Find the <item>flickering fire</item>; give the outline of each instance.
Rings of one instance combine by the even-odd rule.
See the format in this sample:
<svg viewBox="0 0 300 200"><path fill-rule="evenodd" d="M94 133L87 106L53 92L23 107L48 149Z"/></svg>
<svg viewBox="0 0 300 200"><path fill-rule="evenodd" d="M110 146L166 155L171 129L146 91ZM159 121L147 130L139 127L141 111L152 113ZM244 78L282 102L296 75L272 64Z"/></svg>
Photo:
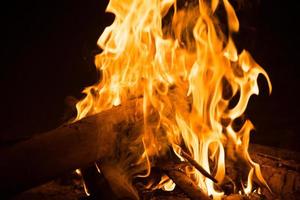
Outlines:
<svg viewBox="0 0 300 200"><path fill-rule="evenodd" d="M256 177L263 185L268 186L260 171L260 166L250 158L248 151L250 132L253 128L252 123L247 119L241 129L235 131L233 121L242 116L246 109L250 96L259 93L257 78L261 73L267 80L271 92L271 84L267 73L254 60L245 49L239 55L232 39L232 33L239 31L239 22L233 8L228 0L213 0L185 1L184 5L179 8L177 0L110 0L106 11L115 14L115 21L104 30L98 41L98 45L104 51L96 56L95 62L98 70L102 72L102 80L97 84L83 89L86 97L76 105L78 112L76 120L101 112L135 98L143 98L144 129L140 136L129 145L128 151L139 156L133 164L146 166L147 174L134 173L135 176L147 176L150 172L152 160L165 154L171 149L182 161L181 152L184 148L206 171L212 174L212 163L215 170L213 175L218 182L222 182L225 176L225 157L235 161L237 157L247 162L250 168L243 192L247 194L252 192L252 177ZM214 182L204 176L196 170L189 170L185 172L208 194L216 199L225 194L214 186ZM224 9L227 14L227 31L222 31L217 13L219 9ZM175 186L173 182L166 177L162 177L162 187L166 190L172 190ZM148 119L153 112L158 113L158 121L154 122ZM239 95L238 101L234 106L230 106L233 97Z"/></svg>

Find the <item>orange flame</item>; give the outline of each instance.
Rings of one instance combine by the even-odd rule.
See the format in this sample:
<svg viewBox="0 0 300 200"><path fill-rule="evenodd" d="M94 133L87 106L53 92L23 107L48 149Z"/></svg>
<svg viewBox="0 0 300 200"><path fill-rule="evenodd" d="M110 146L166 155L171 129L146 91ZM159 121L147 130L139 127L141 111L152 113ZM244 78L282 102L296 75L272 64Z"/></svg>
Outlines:
<svg viewBox="0 0 300 200"><path fill-rule="evenodd" d="M225 155L233 159L238 155L244 159L251 167L246 192L251 192L251 178L254 172L259 181L266 185L260 171L259 165L250 159L248 149L250 132L253 127L248 119L239 131L234 131L233 120L239 117L245 112L250 96L259 93L257 82L257 75L261 74L267 79L271 93L271 85L268 75L253 59L248 52L244 50L238 54L231 35L239 30L239 22L232 6L227 0L215 0L209 1L201 0L192 6L188 2L181 8L177 7L177 2L173 0L110 0L106 11L115 14L115 21L106 28L98 40L98 44L103 50L95 59L96 67L104 74L101 82L84 90L86 97L77 104L78 115L76 120L92 114L98 113L137 97L143 96L144 130L139 140L132 142L142 152L136 164L145 164L148 168L147 176L150 170L151 158L163 155L171 147L181 160L179 150L184 146L192 156L207 172L211 173L211 160L215 169L214 176L221 183L225 176ZM195 170L191 174L202 189L215 198L222 196L224 192L216 190L213 182ZM228 35L222 32L216 11L220 9L220 3L226 9L228 25ZM158 112L158 121L154 123L148 120L152 112ZM232 98L239 93L239 100L233 108L229 106ZM164 188L168 190L174 188L174 182L168 181Z"/></svg>

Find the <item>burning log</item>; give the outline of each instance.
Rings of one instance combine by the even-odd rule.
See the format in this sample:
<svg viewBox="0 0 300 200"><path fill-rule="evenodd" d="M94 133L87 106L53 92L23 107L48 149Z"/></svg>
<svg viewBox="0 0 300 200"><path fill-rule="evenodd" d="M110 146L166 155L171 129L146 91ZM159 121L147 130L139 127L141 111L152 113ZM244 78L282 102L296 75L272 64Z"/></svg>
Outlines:
<svg viewBox="0 0 300 200"><path fill-rule="evenodd" d="M100 199L107 199L116 200L117 198L112 191L111 187L110 187L108 182L105 178L102 173L99 172L99 168L94 164L92 165L82 169L80 169L80 174L83 180L85 193L89 195L86 199L93 199L96 197Z"/></svg>
<svg viewBox="0 0 300 200"><path fill-rule="evenodd" d="M137 127L142 125L138 123L141 119L140 106L141 100L134 100L123 105L87 118L71 124L64 125L56 129L19 143L7 148L1 149L0 154L1 159L6 162L0 162L1 178L0 190L2 194L14 194L45 182L77 168L81 168L86 167L98 160L105 158L112 154L114 150L117 137L121 137L125 129L137 129ZM254 145L250 145L250 152L253 159L261 165L262 173L274 193L272 194L265 189L261 192L269 197L278 196L292 196L300 191L299 158L297 154L271 148ZM196 185L184 174L177 170L170 170L166 172L182 190L189 194L194 190L195 195L205 195L200 193ZM30 162L27 161L30 156ZM27 163L22 165L19 163Z"/></svg>
<svg viewBox="0 0 300 200"><path fill-rule="evenodd" d="M136 130L141 128L142 115L141 112L141 100L133 100L125 104L83 119L74 123L64 125L56 129L19 143L6 148L1 149L0 154L1 159L6 162L0 162L1 178L0 190L1 194L10 195L14 194L58 177L77 168L83 168L89 166L96 161L105 159L113 154L115 148L117 148L115 143L118 137L124 134L125 130ZM293 153L279 149L264 147L257 145L250 145L250 153L254 160L261 165L262 173L272 190L273 194L266 189L262 189L262 193L271 199L275 196L288 197L292 197L299 193L300 189L299 158L298 154ZM173 170L164 168L163 169L171 179L186 193L192 198L200 197L204 199L209 199L185 174L173 168ZM108 171L109 167L104 166L105 162L100 162L103 172ZM110 184L116 182L111 180ZM30 162L27 161L30 156ZM26 163L21 166L20 163ZM104 179L110 179L108 176Z"/></svg>
<svg viewBox="0 0 300 200"><path fill-rule="evenodd" d="M262 188L262 193L269 199L279 198L284 199L297 199L300 194L300 158L299 153L290 151L253 144L251 145L249 150L252 157L255 161L259 163L261 167L262 173L272 192L271 192L265 188Z"/></svg>
<svg viewBox="0 0 300 200"><path fill-rule="evenodd" d="M250 144L249 151L252 159L260 165L261 171L263 176L271 190L271 191L267 188L258 183L258 181L254 179L254 187L252 191L256 190L255 195L259 186L260 190L259 193L267 199L297 199L300 193L300 187L299 158L299 153L281 149L254 144ZM239 167L231 163L227 163L226 169L227 177L231 177L233 181L231 180L233 187L239 182L241 178L239 174ZM229 194L234 193L234 192L232 187L228 193ZM226 183L222 182L221 187L226 191L223 187ZM229 199L235 198L237 196L230 196ZM249 199L256 199L253 197L246 197ZM251 195L252 193L248 194Z"/></svg>
<svg viewBox="0 0 300 200"><path fill-rule="evenodd" d="M167 174L174 182L179 187L193 200L210 200L210 198L196 185L194 181L189 178L186 174L180 171L176 170L170 170L166 171Z"/></svg>
<svg viewBox="0 0 300 200"><path fill-rule="evenodd" d="M184 173L186 167L192 167L191 163L187 162L175 162L168 160L164 160L164 161L158 164L157 167L163 171L182 191L192 199L209 200L210 198L206 195L204 191L202 191L200 187L196 184L194 180L193 180Z"/></svg>
<svg viewBox="0 0 300 200"><path fill-rule="evenodd" d="M126 174L124 169L118 164L107 160L103 162L99 165L102 172L105 178L108 182L112 190L114 195L119 199L125 199L138 200L139 198L138 193L131 183L131 181L132 177L128 177L128 174Z"/></svg>
<svg viewBox="0 0 300 200"><path fill-rule="evenodd" d="M198 170L206 177L210 179L216 183L219 182L211 175L201 166L195 161L192 157L182 150L181 152L181 156L182 156L190 162L191 164L192 165Z"/></svg>
<svg viewBox="0 0 300 200"><path fill-rule="evenodd" d="M133 100L119 107L114 107L109 110L100 113L83 119L74 123L63 125L55 129L32 138L18 143L6 148L1 149L0 154L1 161L0 164L0 176L1 180L0 189L1 194L11 195L25 190L42 183L53 179L78 168L86 167L98 160L100 160L113 154L116 140L120 131L120 127L136 128L135 122L142 116L141 111L141 100Z"/></svg>

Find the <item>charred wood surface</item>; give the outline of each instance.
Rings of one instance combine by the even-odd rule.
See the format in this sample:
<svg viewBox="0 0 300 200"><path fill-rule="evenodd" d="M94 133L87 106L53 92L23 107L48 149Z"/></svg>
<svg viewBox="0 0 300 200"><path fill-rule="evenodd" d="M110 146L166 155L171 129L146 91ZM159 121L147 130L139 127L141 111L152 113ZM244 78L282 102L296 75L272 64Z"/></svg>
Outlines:
<svg viewBox="0 0 300 200"><path fill-rule="evenodd" d="M53 179L78 168L87 167L96 161L113 154L116 140L120 131L120 127L134 127L134 122L141 117L141 100L132 100L126 104L116 107L93 116L88 117L74 123L62 125L58 128L29 139L1 149L0 152L0 193L6 196L20 192Z"/></svg>
<svg viewBox="0 0 300 200"><path fill-rule="evenodd" d="M261 168L262 174L269 186L272 191L272 193L265 188L263 188L262 193L269 199L298 199L300 194L300 175L299 170L300 164L299 153L276 148L273 148L260 145L252 144L250 147L250 153L254 161L260 164Z"/></svg>
<svg viewBox="0 0 300 200"><path fill-rule="evenodd" d="M179 187L193 200L211 200L195 183L184 173L180 171L176 170L169 170L171 171L167 171L167 175L173 180L175 184Z"/></svg>
<svg viewBox="0 0 300 200"><path fill-rule="evenodd" d="M298 154L290 152L288 154L284 153L279 157L280 155L276 154L278 157L273 158L274 153L281 152L279 149L274 150L273 148L254 144L252 144L250 150L253 159L260 163L264 177L267 181L272 190L273 194L269 193L266 189L261 190L266 199L298 199L299 193L299 173L292 169L286 168L285 165L281 165L280 162L290 163L294 164L298 162L292 158L297 159ZM167 164L161 167L163 171L176 171L175 174L181 173L180 176L172 175L168 174L176 181L178 187L182 186L181 192L175 189L175 190L171 192L161 191L143 192L139 199L150 200L158 199L162 200L173 199L188 200L192 198L187 194L187 190L193 191L193 190L197 191L199 188L195 188L195 184L188 185L190 179L183 174L180 169L188 165L190 163L172 164L165 163ZM24 193L24 194L17 196L16 199L38 199L42 196L46 199L51 199L46 195L57 196L64 194L63 198L66 200L77 199L73 196L81 197L84 195L83 191L79 192L78 188L82 189L77 182L76 185L70 186L66 183L62 184L61 181L55 181L41 186ZM253 194L248 196L244 196L236 194L232 194L224 197L225 200L233 200L248 199L252 200L265 199L261 196ZM104 191L109 198L110 195L114 196L111 189ZM268 151L267 152L260 150L262 148ZM288 155L289 160L284 159ZM67 179L70 177L63 177L63 179ZM277 186L275 184L281 185L283 187ZM263 154L263 157L258 155ZM98 193L96 197L100 196ZM281 151L285 152L285 149ZM187 196L184 195L185 192Z"/></svg>
<svg viewBox="0 0 300 200"><path fill-rule="evenodd" d="M141 128L142 118L141 100L133 100L128 103L93 116L91 116L71 124L66 124L56 129L25 140L4 148L0 149L0 176L1 180L0 187L0 194L7 195L15 194L59 177L78 168L84 168L89 166L95 162L100 161L112 155L117 147L116 140L123 135L124 130L131 130L135 131ZM300 158L299 153L258 145L250 145L250 153L252 158L261 165L262 173L272 191L272 194L264 187L262 193L269 199L283 198L288 199L295 199L299 196L300 186L299 164ZM181 181L186 179L180 179L177 171L167 173L188 196L193 189L193 184L190 184L191 188L186 186L188 181ZM110 172L110 170L103 165L103 170ZM110 184L114 183L111 180Z"/></svg>

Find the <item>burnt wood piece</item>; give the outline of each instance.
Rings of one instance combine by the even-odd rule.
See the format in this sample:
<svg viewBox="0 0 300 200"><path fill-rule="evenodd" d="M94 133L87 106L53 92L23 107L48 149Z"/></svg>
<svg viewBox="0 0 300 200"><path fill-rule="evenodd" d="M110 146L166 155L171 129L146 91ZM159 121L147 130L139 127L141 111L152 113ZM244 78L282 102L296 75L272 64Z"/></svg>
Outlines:
<svg viewBox="0 0 300 200"><path fill-rule="evenodd" d="M53 179L73 170L86 167L103 158L112 155L114 150L116 139L120 133L119 128L121 126L133 127L138 118L142 117L142 99L138 99L130 101L125 104L86 118L70 124L65 124L55 129L24 141L15 144L11 146L0 149L0 191L1 195L10 196Z"/></svg>
<svg viewBox="0 0 300 200"><path fill-rule="evenodd" d="M267 188L262 188L262 193L269 199L287 199L291 200L295 199L299 199L300 193L300 171L299 173L300 165L300 161L299 157L300 153L286 150L282 149L274 148L255 144L251 144L249 149L251 157L255 161L260 164L262 174L269 186L272 191L271 194Z"/></svg>
<svg viewBox="0 0 300 200"><path fill-rule="evenodd" d="M254 161L260 165L262 175L266 181L271 191L271 193L267 187L265 187L258 182L254 175L254 185L259 186L261 190L262 195L266 197L266 199L290 199L288 200L298 199L300 194L300 175L299 169L300 164L299 159L300 152L294 152L282 149L255 144L250 144L249 148L249 152L251 157ZM239 165L240 164L227 162L226 165L226 169L227 177L231 178L236 185L241 181L241 170L246 173L245 168L240 168ZM246 180L244 176L244 181Z"/></svg>
<svg viewBox="0 0 300 200"><path fill-rule="evenodd" d="M211 200L195 183L195 182L188 177L184 172L177 170L168 170L170 171L166 171L166 173L169 177L169 178L173 180L173 181L178 187L182 189L182 191L186 193L192 200Z"/></svg>
<svg viewBox="0 0 300 200"><path fill-rule="evenodd" d="M116 147L115 143L116 139L122 134L122 129L126 130L130 129L135 130L137 125L140 128L142 120L142 99L130 101L123 105L84 119L71 124L66 124L56 129L10 146L0 149L0 176L1 180L0 187L0 193L3 195L12 195L53 179L78 168L83 168L88 166L96 161L110 156ZM273 199L272 195L284 197L284 195L290 199L296 198L300 190L299 163L299 153L292 152L280 149L250 144L250 154L253 159L261 165L262 173L272 190L273 194L267 194ZM267 189L262 192L268 193Z"/></svg>
<svg viewBox="0 0 300 200"><path fill-rule="evenodd" d="M116 195L115 196L107 180L104 178L103 173L100 173L99 169L96 165L96 163L85 168L80 169L81 174L83 181L85 193L89 195L84 198L84 199L88 200L89 199L105 199L116 200L118 199Z"/></svg>
<svg viewBox="0 0 300 200"><path fill-rule="evenodd" d="M124 169L124 167L113 160L107 160L100 163L99 164L99 165L101 172L107 181L116 199L123 199L138 200L139 198L138 192L134 186L132 184L132 177L129 177L129 176Z"/></svg>
<svg viewBox="0 0 300 200"><path fill-rule="evenodd" d="M218 181L211 175L199 164L188 154L182 150L181 151L181 156L187 160L188 160L190 164L194 166L201 174L208 178L212 180L213 182L218 183Z"/></svg>
<svg viewBox="0 0 300 200"><path fill-rule="evenodd" d="M271 183L276 183L275 180L270 179L270 175L274 169L277 175L279 169L283 170L287 170L285 166L280 165L280 162L290 162L290 164L297 165L297 158L299 154L288 151L282 155L278 155L277 152L286 152L286 150L277 149L274 151L275 148L268 147L254 144L250 144L250 149L251 155L254 160L260 163L262 167L262 171L263 175L272 189L274 193L272 197L265 194L269 192L265 190L262 191L265 196L269 199L297 199L299 193L297 196L297 191L299 192L299 173L294 178L290 176L291 171L286 179L289 183L284 185L285 191L288 187L293 191L281 194L278 194L281 190L275 190ZM185 163L175 164L173 163L168 166L166 162L165 165L160 167L164 170L179 170L185 167L190 163ZM223 199L258 199L253 197L247 198L241 195L231 195ZM176 199L178 195L170 193L170 195L168 198L165 194L165 199ZM260 157L256 158L256 154L263 154L262 158ZM275 152L278 157L273 157ZM291 186L291 181L295 185ZM156 199L155 195L153 195L153 199ZM266 158L264 157L270 157L273 159ZM289 160L285 160L286 156ZM261 149L262 148L266 151L262 151ZM284 195L287 195L286 198L284 198ZM159 197L159 199L164 199L164 198ZM296 161L292 159L295 157ZM266 152L270 152L267 155ZM266 165L269 161L269 163L266 167ZM271 170L269 172L265 170ZM279 176L275 175L275 178ZM298 180L296 180L297 178L298 176ZM281 184L283 183L278 183Z"/></svg>
<svg viewBox="0 0 300 200"><path fill-rule="evenodd" d="M175 191L177 187L185 194L190 198L188 199L197 200L197 199L204 200L208 200L212 199L208 197L196 184L191 178L186 175L184 171L185 171L186 167L193 167L190 162L176 162L165 160L165 161L157 163L156 167L160 169L171 179L172 179L176 186ZM171 194L172 196L172 192L168 192Z"/></svg>

